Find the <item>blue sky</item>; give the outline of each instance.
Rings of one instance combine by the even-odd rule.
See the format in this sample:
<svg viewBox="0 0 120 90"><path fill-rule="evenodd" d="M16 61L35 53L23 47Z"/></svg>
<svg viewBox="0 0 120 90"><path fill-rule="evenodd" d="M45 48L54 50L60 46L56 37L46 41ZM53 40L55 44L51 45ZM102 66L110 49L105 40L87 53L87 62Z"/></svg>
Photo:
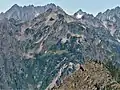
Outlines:
<svg viewBox="0 0 120 90"><path fill-rule="evenodd" d="M109 8L109 9L113 8L117 6L120 6L120 0L1 0L0 3L0 12L4 12L10 8L13 4L17 4L22 6L25 5L33 4L34 5L44 5L50 3L56 3L54 4L58 5L66 11L67 13L72 14L80 9L82 9L82 10L87 12L90 13L94 14L94 15L98 13L98 12L102 12Z"/></svg>

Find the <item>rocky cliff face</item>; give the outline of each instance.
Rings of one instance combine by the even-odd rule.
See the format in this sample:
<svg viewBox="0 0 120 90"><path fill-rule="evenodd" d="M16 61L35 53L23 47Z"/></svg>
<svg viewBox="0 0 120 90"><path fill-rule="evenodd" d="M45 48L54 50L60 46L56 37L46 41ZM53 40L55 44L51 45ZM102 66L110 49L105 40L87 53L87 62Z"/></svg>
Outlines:
<svg viewBox="0 0 120 90"><path fill-rule="evenodd" d="M3 82L0 82L0 89L7 90L14 90L18 89L29 90L45 90L53 89L54 85L58 85L62 83L64 78L80 68L80 64L84 64L86 62L90 59L100 61L98 62L106 63L107 61L111 61L113 65L120 66L120 43L111 33L110 29L104 25L102 19L86 13L80 10L73 15L75 16L71 16L67 14L59 7L53 4L49 4L42 7L27 6L29 7L22 7L15 5L10 9L6 12L1 14L0 19L1 17L0 26L0 64L0 80ZM37 12L40 15L35 16ZM2 20L3 15L4 17Z"/></svg>

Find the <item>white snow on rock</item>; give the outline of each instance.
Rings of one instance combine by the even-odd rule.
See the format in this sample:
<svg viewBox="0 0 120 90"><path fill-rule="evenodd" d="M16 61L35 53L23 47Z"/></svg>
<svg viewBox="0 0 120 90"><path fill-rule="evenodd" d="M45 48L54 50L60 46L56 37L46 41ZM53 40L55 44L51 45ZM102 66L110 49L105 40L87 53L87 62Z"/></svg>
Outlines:
<svg viewBox="0 0 120 90"><path fill-rule="evenodd" d="M120 39L117 39L118 42L120 42Z"/></svg>
<svg viewBox="0 0 120 90"><path fill-rule="evenodd" d="M73 69L73 65L74 65L71 61L69 64L69 68Z"/></svg>
<svg viewBox="0 0 120 90"><path fill-rule="evenodd" d="M62 42L64 43L69 39L66 38L62 38Z"/></svg>
<svg viewBox="0 0 120 90"><path fill-rule="evenodd" d="M37 87L39 90L42 84L42 81L38 83Z"/></svg>
<svg viewBox="0 0 120 90"><path fill-rule="evenodd" d="M36 17L40 14L38 13L36 13L35 16Z"/></svg>
<svg viewBox="0 0 120 90"><path fill-rule="evenodd" d="M109 28L107 26L107 21L103 21L103 24L105 28Z"/></svg>
<svg viewBox="0 0 120 90"><path fill-rule="evenodd" d="M78 13L76 17L78 19L82 18L83 15Z"/></svg>

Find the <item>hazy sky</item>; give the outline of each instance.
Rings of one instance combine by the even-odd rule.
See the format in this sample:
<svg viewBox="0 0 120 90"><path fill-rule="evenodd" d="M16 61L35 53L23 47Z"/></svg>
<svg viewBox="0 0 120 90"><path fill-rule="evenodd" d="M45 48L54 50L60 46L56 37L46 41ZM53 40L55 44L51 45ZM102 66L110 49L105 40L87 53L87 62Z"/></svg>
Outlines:
<svg viewBox="0 0 120 90"><path fill-rule="evenodd" d="M107 8L112 8L118 6L120 6L120 0L0 0L0 12L5 12L7 10L14 4L23 5L21 6L26 5L32 4L35 5L44 5L50 3L56 3L54 4L58 5L66 11L67 13L72 14L80 9L89 13L96 14L96 13L105 11Z"/></svg>

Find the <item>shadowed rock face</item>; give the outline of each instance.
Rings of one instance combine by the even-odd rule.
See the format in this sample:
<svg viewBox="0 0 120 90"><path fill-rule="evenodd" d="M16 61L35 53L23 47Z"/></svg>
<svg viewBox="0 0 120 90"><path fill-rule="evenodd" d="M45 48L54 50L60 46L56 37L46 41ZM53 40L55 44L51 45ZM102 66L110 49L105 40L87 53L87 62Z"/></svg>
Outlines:
<svg viewBox="0 0 120 90"><path fill-rule="evenodd" d="M119 61L120 55L120 42L117 41L115 37L113 37L108 29L103 24L100 20L92 15L86 14L84 18L78 19L74 16L71 16L67 14L59 7L53 4L49 4L41 7L28 6L22 7L15 5L5 13L1 14L5 16L0 22L0 80L3 82L0 82L0 89L7 90L14 90L19 89L28 90L32 89L33 90L47 90L57 84L59 85L63 82L63 78L70 74L79 69L80 64L84 64L85 60L90 59L97 60L101 62L112 61L113 64L119 66L120 60ZM36 12L41 12L39 15L35 16Z"/></svg>

